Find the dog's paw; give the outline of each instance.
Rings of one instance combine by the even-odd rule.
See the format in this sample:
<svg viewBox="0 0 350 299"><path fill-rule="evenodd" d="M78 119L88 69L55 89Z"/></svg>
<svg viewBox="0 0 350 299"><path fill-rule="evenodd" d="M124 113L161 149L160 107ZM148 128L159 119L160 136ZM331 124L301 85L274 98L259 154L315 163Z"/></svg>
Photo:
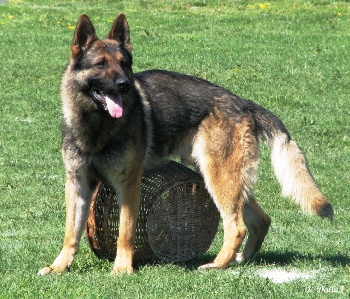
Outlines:
<svg viewBox="0 0 350 299"><path fill-rule="evenodd" d="M53 269L50 267L46 267L42 268L41 270L39 270L37 274L41 276L46 275L53 273Z"/></svg>
<svg viewBox="0 0 350 299"><path fill-rule="evenodd" d="M244 263L246 260L244 256L243 257L243 253L237 253L236 256L235 261L238 263Z"/></svg>
<svg viewBox="0 0 350 299"><path fill-rule="evenodd" d="M129 266L125 266L127 267L114 267L110 274L113 275L130 274L132 274L134 271L133 267Z"/></svg>
<svg viewBox="0 0 350 299"><path fill-rule="evenodd" d="M59 273L62 271L57 271L59 270L55 268L50 266L51 267L45 267L38 271L40 272L36 273L41 276L50 274L55 273Z"/></svg>
<svg viewBox="0 0 350 299"><path fill-rule="evenodd" d="M67 268L58 267L52 266L48 266L50 267L45 267L40 270L39 270L37 274L41 276L47 275L55 273L58 274L56 273L61 273L67 270Z"/></svg>
<svg viewBox="0 0 350 299"><path fill-rule="evenodd" d="M223 268L224 267L220 267L217 263L213 262L211 263L205 264L198 267L198 270L211 270Z"/></svg>
<svg viewBox="0 0 350 299"><path fill-rule="evenodd" d="M237 253L236 255L235 262L239 264L243 265L251 263L253 263L255 259L256 254L249 256L244 255L243 252L241 253Z"/></svg>

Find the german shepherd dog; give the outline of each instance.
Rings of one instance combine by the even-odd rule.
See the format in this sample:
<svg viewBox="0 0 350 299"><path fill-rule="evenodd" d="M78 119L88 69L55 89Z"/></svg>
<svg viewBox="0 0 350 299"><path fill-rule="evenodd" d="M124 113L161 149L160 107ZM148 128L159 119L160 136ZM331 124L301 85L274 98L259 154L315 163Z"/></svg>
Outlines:
<svg viewBox="0 0 350 299"><path fill-rule="evenodd" d="M282 187L283 195L292 197L304 211L333 219L333 208L317 186L308 168L306 160L298 146L291 138L282 121L268 110L250 101L238 97L227 90L202 79L163 70L151 70L133 74L129 28L125 15L120 14L115 20L106 39L98 39L92 23L87 15L81 15L77 23L71 48L70 62L64 73L61 88L63 102L62 151L66 172L65 196L66 204L66 224L63 248L51 266L40 269L39 274L63 272L71 266L79 247L80 240L86 224L92 195L99 181L104 180L119 192L120 218L116 257L112 273L133 273L133 258L136 220L138 216L141 178L146 171L170 157L176 157L185 163L192 163L197 166L205 181L206 187L215 202L223 221L224 235L223 245L215 260L198 268L225 268L233 261L250 261L256 256L268 231L271 220L256 202L252 191L256 177L259 155L259 139L265 141L271 149L271 160L278 180ZM243 252L239 251L247 229L249 234Z"/></svg>

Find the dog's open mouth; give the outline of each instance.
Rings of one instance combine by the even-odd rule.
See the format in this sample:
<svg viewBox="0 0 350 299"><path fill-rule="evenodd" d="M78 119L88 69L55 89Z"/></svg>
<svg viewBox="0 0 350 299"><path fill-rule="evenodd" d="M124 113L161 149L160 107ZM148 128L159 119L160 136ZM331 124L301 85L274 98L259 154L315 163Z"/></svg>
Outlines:
<svg viewBox="0 0 350 299"><path fill-rule="evenodd" d="M116 95L112 94L106 94L99 90L94 89L90 92L96 101L100 102L113 118L118 118L122 117L123 113L123 106L121 96L120 94Z"/></svg>

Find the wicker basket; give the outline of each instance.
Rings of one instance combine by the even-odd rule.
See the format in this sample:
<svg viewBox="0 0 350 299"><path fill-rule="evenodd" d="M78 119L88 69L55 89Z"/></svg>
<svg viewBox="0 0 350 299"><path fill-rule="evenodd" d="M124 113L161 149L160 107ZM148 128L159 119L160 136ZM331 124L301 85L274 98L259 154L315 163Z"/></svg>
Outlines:
<svg viewBox="0 0 350 299"><path fill-rule="evenodd" d="M140 211L136 229L135 251L134 260L139 261L155 261L160 260L168 262L179 262L186 261L206 252L214 239L218 226L220 217L216 207L205 189L202 177L190 169L178 163L171 161L148 173L142 178ZM113 189L104 184L100 183L93 197L86 229L87 240L92 250L97 257L110 260L114 259L116 255L116 245L118 234L119 211L117 195Z"/></svg>

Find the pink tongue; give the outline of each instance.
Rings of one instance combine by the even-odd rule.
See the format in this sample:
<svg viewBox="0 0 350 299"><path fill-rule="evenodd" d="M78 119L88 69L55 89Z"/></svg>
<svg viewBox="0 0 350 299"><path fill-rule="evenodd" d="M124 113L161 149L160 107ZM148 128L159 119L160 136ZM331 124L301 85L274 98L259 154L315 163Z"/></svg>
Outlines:
<svg viewBox="0 0 350 299"><path fill-rule="evenodd" d="M107 107L108 110L110 115L114 118L119 118L121 117L123 113L123 109L121 97L120 95L116 96L110 94L106 94L105 98Z"/></svg>

